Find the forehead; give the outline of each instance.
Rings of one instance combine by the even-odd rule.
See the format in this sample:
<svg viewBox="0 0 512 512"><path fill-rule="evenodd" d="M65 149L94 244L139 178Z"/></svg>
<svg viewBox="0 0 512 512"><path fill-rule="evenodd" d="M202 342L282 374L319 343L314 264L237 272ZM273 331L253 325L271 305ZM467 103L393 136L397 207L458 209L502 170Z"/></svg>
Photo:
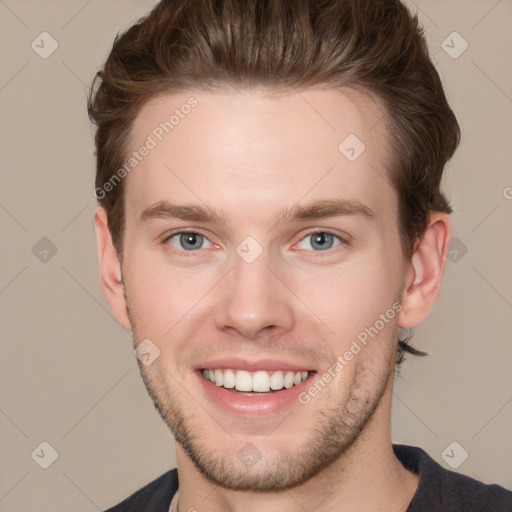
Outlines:
<svg viewBox="0 0 512 512"><path fill-rule="evenodd" d="M389 209L396 200L386 177L389 160L385 122L386 112L381 102L370 94L350 89L317 89L274 91L265 89L180 92L152 99L140 111L132 128L130 146L134 152L145 146L150 147L127 178L126 197L127 211L141 211L159 200L190 202L207 201L209 207L222 210L237 209L239 215L252 215L257 208L262 213L274 207L295 203L304 197L309 200L341 197L371 202L377 211L380 207Z"/></svg>

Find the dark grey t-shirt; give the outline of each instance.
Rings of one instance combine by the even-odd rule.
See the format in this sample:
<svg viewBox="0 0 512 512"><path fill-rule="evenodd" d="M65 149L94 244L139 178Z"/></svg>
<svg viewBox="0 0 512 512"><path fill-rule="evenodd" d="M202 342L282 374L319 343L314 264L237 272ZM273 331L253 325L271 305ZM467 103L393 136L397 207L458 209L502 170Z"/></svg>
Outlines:
<svg viewBox="0 0 512 512"><path fill-rule="evenodd" d="M405 468L419 474L419 484L416 492L406 512L512 512L512 492L497 485L486 485L478 481L454 472L446 470L431 458L426 452L419 448L402 445L393 445L394 452ZM105 512L168 512L172 499L178 488L178 480L177 469L172 469L138 491L116 506Z"/></svg>

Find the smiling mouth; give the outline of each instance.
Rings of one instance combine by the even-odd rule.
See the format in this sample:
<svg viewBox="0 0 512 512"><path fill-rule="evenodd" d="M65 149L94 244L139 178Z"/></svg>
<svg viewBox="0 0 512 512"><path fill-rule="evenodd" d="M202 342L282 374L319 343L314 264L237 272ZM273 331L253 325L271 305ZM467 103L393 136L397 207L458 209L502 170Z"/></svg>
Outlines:
<svg viewBox="0 0 512 512"><path fill-rule="evenodd" d="M217 386L234 392L238 392L252 396L281 391L284 389L289 389L300 384L306 380L312 372L308 371L285 371L287 370L249 372L244 370L226 369L203 369L201 373L204 379L209 381Z"/></svg>

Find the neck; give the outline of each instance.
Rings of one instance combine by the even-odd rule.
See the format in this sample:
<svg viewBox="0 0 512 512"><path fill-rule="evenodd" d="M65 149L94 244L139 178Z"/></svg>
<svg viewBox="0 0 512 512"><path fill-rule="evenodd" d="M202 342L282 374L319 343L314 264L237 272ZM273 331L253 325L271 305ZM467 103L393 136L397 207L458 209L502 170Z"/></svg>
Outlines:
<svg viewBox="0 0 512 512"><path fill-rule="evenodd" d="M346 450L340 458L306 482L291 489L276 493L258 493L247 491L235 491L221 488L207 481L198 471L180 446L176 446L180 487L179 512L194 510L205 512L253 512L264 510L269 512L287 510L314 510L318 512L328 512L339 510L346 512L373 512L379 510L405 510L416 490L418 483L418 476L406 470L394 455L391 441L390 424L392 387L393 374L386 391L372 417L351 447Z"/></svg>

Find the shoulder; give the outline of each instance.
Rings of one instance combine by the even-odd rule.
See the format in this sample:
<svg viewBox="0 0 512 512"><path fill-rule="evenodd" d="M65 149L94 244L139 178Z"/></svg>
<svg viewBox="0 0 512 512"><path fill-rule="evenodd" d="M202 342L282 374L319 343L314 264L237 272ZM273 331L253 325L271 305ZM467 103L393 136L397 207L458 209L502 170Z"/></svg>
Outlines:
<svg viewBox="0 0 512 512"><path fill-rule="evenodd" d="M497 485L487 485L467 476L445 469L420 448L401 445L393 445L395 454L402 464L409 470L419 474L419 483L418 488L406 512L420 512L426 510L434 512L512 512L512 492Z"/></svg>
<svg viewBox="0 0 512 512"><path fill-rule="evenodd" d="M173 469L163 474L137 491L117 505L107 510L106 512L168 512L172 499L178 488L178 479L177 470Z"/></svg>

